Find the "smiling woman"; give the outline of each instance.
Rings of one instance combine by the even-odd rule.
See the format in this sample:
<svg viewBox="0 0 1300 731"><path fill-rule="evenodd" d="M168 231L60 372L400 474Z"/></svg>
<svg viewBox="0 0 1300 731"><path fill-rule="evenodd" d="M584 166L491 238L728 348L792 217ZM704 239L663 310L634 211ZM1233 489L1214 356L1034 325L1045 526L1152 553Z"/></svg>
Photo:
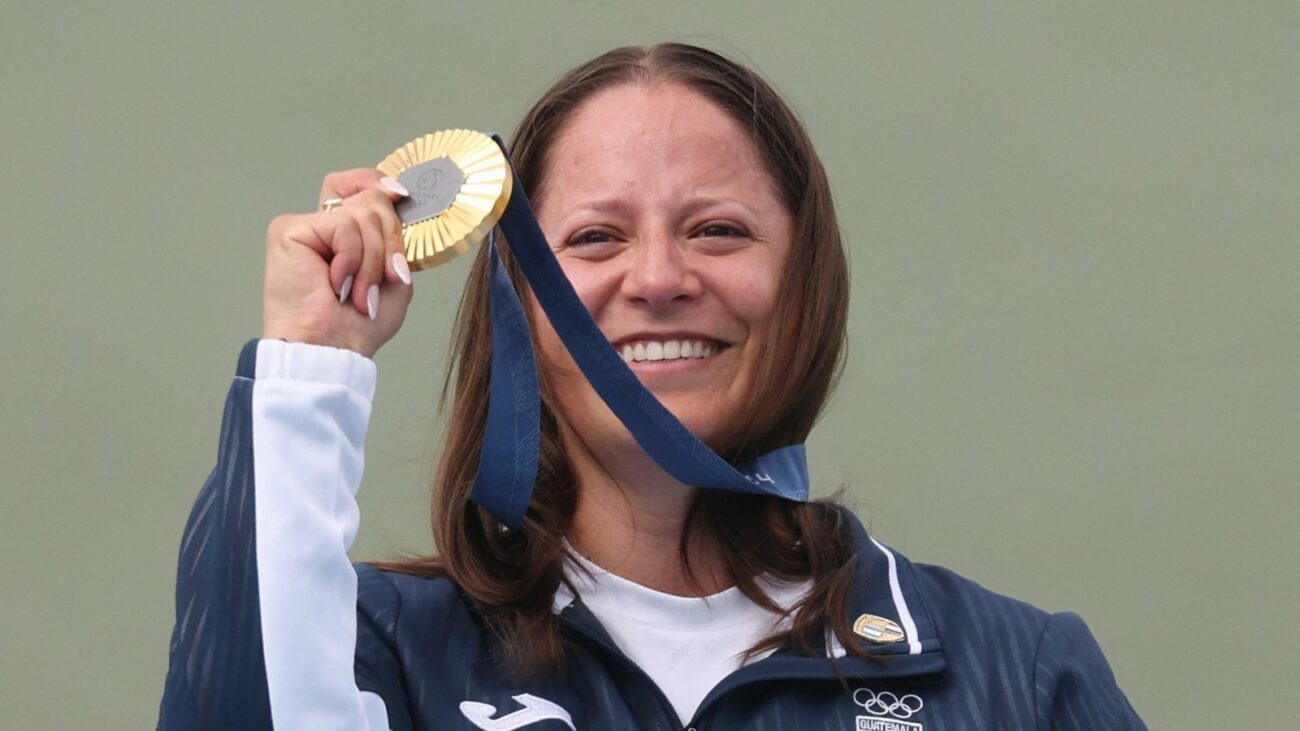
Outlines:
<svg viewBox="0 0 1300 731"><path fill-rule="evenodd" d="M630 349L637 376L692 432L716 446L753 400L759 366L772 358L772 316L784 271L791 254L792 221L752 140L738 122L701 94L678 82L645 82L612 87L592 96L576 109L556 140L547 171L548 193L538 204L538 218L572 284L607 338L620 350ZM640 451L572 365L551 328L540 328L541 354L567 424L587 447L599 451ZM629 475L609 475L627 486L645 484ZM682 340L697 357L680 360ZM626 465L627 459L606 459L600 464ZM655 493L672 487L643 486ZM579 474L579 481L586 485L593 477Z"/></svg>
<svg viewBox="0 0 1300 731"><path fill-rule="evenodd" d="M487 429L492 357L489 250L480 251L458 315L450 419L432 492L437 554L353 568L346 556L358 519L355 500L375 370L369 357L398 330L412 294L394 206L408 191L372 169L327 176L318 212L278 217L269 228L264 338L246 347L228 404L218 467L201 492L182 545L175 636L159 728L519 729L754 728L1142 728L1086 628L1074 614L1048 615L940 569L914 564L869 537L855 517L830 500L805 501L713 484L685 484L645 450L578 367L505 247L499 251L530 320L542 400L539 467L525 516L516 530L472 496ZM703 48L669 45L613 50L565 74L528 112L510 145L513 168L559 265L598 328L649 394L709 448L735 465L806 440L843 364L848 271L826 177L803 127L782 99L753 72Z"/></svg>

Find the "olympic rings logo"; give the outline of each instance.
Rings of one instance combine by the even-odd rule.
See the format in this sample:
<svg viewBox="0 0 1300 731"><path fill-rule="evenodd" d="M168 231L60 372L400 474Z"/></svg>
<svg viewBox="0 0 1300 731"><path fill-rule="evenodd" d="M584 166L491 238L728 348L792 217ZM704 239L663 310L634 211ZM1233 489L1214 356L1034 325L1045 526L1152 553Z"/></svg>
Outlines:
<svg viewBox="0 0 1300 731"><path fill-rule="evenodd" d="M922 699L914 694L907 694L900 697L890 692L882 692L878 694L867 688L860 688L853 693L853 699L854 703L864 708L868 713L881 714L888 714L903 719L909 718L921 710L924 704Z"/></svg>

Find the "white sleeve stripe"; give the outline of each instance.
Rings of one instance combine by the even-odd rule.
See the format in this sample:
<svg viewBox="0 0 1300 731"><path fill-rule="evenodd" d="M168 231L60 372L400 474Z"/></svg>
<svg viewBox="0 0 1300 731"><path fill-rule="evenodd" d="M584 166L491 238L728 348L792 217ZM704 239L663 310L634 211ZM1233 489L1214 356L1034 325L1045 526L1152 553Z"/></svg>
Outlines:
<svg viewBox="0 0 1300 731"><path fill-rule="evenodd" d="M276 729L310 729L324 731L382 731L388 728L381 698L359 692L355 679L357 578L346 553L360 522L355 497L364 466L363 450L374 386L374 363L347 351L273 341L259 342L252 408L258 586L264 657L273 724Z"/></svg>
<svg viewBox="0 0 1300 731"><path fill-rule="evenodd" d="M898 576L896 559L893 553L872 537L872 542L887 558L889 582L892 596L901 623L906 634L909 648L909 654L920 654L922 650L916 626L902 591Z"/></svg>

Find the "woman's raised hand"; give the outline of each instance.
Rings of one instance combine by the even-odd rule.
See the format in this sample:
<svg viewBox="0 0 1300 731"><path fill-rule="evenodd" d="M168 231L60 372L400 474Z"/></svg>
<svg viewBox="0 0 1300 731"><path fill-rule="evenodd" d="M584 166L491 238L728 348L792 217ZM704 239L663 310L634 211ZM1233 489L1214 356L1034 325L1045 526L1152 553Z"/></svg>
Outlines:
<svg viewBox="0 0 1300 731"><path fill-rule="evenodd" d="M263 337L346 348L370 357L397 332L404 319L412 294L411 273L405 259L400 221L392 204L409 194L401 185L374 169L362 168L328 174L324 179L320 195L321 208L310 214L283 214L271 221L267 235ZM326 212L322 206L333 198L343 200Z"/></svg>

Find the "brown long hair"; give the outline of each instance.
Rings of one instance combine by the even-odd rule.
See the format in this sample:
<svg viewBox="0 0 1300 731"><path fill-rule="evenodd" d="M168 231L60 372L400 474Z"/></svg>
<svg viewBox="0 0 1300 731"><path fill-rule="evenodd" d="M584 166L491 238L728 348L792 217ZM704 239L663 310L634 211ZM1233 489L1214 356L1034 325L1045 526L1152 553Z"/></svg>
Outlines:
<svg viewBox="0 0 1300 731"><path fill-rule="evenodd" d="M772 342L781 343L787 352L762 364L754 391L761 395L719 451L731 461L743 461L785 445L803 442L823 409L843 366L848 298L847 264L826 174L799 119L774 90L754 72L714 52L674 42L647 48L628 47L612 50L568 72L540 97L521 121L510 145L513 169L536 206L545 201L547 157L562 128L580 104L603 89L630 83L680 83L713 101L749 132L794 222L792 248L772 318ZM551 602L563 578L566 536L574 514L578 484L562 447L558 420L542 373L541 461L532 499L520 530L507 532L469 497L485 431L491 346L485 247L478 252L456 319L451 370L444 385L444 406L450 398L451 415L433 485L432 516L438 554L380 563L382 568L419 575L449 577L475 603L508 668L526 674L561 665L564 651ZM688 571L687 547L693 531L703 531L720 549L727 569L748 598L774 611L781 611L754 581L762 574L782 582L811 580L812 589L794 610L791 629L763 640L753 651L787 644L808 653L831 630L849 651L856 651L846 611L855 563L850 529L833 501L797 503L776 498L705 489L697 492L681 543L681 560ZM502 254L522 297L527 295L514 262L503 247Z"/></svg>

